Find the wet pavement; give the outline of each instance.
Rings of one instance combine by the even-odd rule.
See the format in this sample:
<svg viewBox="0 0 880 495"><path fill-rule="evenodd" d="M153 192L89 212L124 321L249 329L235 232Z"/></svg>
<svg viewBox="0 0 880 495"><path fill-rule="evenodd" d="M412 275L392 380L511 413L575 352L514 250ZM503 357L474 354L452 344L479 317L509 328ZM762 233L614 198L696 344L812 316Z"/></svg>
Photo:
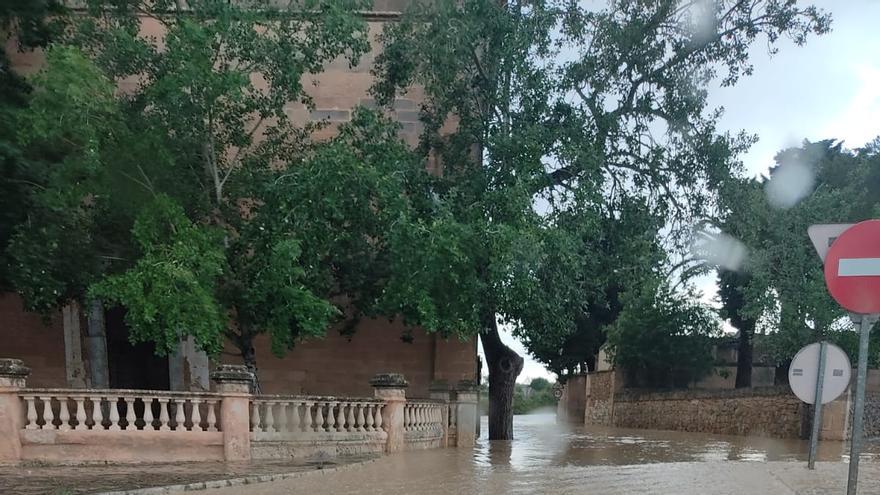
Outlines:
<svg viewBox="0 0 880 495"><path fill-rule="evenodd" d="M240 493L260 495L330 493L361 494L414 494L425 495L485 493L503 495L539 493L623 495L635 493L658 494L798 494L802 495L837 494L844 492L847 467L845 445L840 442L822 442L817 470L808 472L805 465L807 442L703 434L598 428L573 428L556 425L553 415L532 415L515 418L515 442L490 442L485 439L485 429L476 450L442 449L397 454L357 468L323 477L267 483L244 488L209 490L210 495L230 495ZM862 463L862 494L880 493L880 446L871 442Z"/></svg>
<svg viewBox="0 0 880 495"><path fill-rule="evenodd" d="M182 484L265 475L297 473L348 465L374 459L374 456L354 456L336 459L332 462L270 461L248 464L211 462L137 465L52 466L36 464L20 466L0 466L0 495L74 495Z"/></svg>

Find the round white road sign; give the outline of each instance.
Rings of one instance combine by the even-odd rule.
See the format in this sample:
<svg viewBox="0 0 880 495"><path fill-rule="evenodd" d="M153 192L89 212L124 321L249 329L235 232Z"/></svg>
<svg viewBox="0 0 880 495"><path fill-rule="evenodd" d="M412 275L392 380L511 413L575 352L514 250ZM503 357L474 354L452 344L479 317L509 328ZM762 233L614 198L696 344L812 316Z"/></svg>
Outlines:
<svg viewBox="0 0 880 495"><path fill-rule="evenodd" d="M815 404L815 392L819 368L819 361L820 343L812 343L799 350L792 361L788 373L790 386L794 394L805 403ZM826 356L822 396L822 403L826 404L834 400L846 390L850 382L851 374L851 363L845 352L835 345L826 342Z"/></svg>

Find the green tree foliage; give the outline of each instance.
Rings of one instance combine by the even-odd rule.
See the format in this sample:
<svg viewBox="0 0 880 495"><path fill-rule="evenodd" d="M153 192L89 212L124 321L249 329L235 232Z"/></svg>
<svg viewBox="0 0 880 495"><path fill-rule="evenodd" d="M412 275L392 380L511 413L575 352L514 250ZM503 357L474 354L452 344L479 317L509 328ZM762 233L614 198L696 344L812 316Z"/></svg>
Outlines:
<svg viewBox="0 0 880 495"><path fill-rule="evenodd" d="M551 386L550 382L543 378L540 377L532 379L528 387L537 392L540 392L545 390L549 390Z"/></svg>
<svg viewBox="0 0 880 495"><path fill-rule="evenodd" d="M536 389L531 384L527 385L521 384L516 385L513 403L513 414L527 414L555 412L557 401L548 381L546 388Z"/></svg>
<svg viewBox="0 0 880 495"><path fill-rule="evenodd" d="M203 349L217 351L224 336L237 346L248 365L255 366L253 339L258 333L270 333L273 350L280 354L304 337L321 335L340 315L352 321L364 314L395 313L396 297L384 297L386 283L403 284L390 272L393 222L406 223L417 203L409 200L424 181L424 167L396 137L397 124L363 110L330 141L313 143L307 137L318 125L291 122L285 110L290 103L312 104L302 82L332 60L345 56L353 62L369 48L364 20L356 13L362 2L309 1L284 10L260 2L190 1L180 10L171 2L101 1L86 1L86 11L73 19L65 47L50 50L47 68L37 77L30 110L21 113L22 140L44 171L35 184L33 216L18 226L12 252L15 284L31 308L47 311L72 298L98 297L126 308L132 339L156 341L158 353L174 350L178 337L192 334ZM142 21L162 27L162 40L140 32ZM123 81L123 91L117 92L113 81Z"/></svg>
<svg viewBox="0 0 880 495"><path fill-rule="evenodd" d="M431 248L424 259L436 268L418 272L421 316L441 315L449 327L465 327L479 332L488 364L490 405L489 439L506 439L512 436L511 408L515 382L523 360L499 340L498 322L510 325L516 335L532 344L548 337L554 345L573 332L576 318L594 288L585 267L583 237L599 238L597 213L610 198L635 197L644 202L651 213L669 221L672 244L679 244L692 223L714 206L715 192L736 165L735 156L751 142L749 137L719 134L714 128L720 112L706 108L706 87L716 78L728 85L751 71L747 56L753 42L773 44L784 35L802 44L810 33L826 33L830 19L812 7L801 8L790 2L726 1L704 3L615 1L605 8L552 0L534 2L470 0L429 2L417 6L383 34L384 52L377 58L375 94L389 106L397 93L417 84L427 95L421 110L424 129L419 152L440 160L442 173L430 186L436 198L435 214L414 234L413 244Z"/></svg>
<svg viewBox="0 0 880 495"><path fill-rule="evenodd" d="M674 292L666 282L654 281L627 292L623 298L623 310L617 320L608 331L608 353L613 364L629 373L627 377L630 386L659 387L677 386L683 387L707 374L714 364L712 338L720 335L720 325L712 309L696 300L696 294L682 294Z"/></svg>
<svg viewBox="0 0 880 495"><path fill-rule="evenodd" d="M29 207L28 196L35 185L29 172L29 165L23 154L17 138L16 115L26 105L31 88L25 78L18 74L12 66L8 51L13 43L7 43L6 49L0 51L0 177L0 274L0 289L8 290L11 286L8 270L11 261L6 254L6 248L14 232L14 228L26 218ZM53 0L37 0L26 2L14 0L0 0L0 29L16 45L14 49L25 51L44 46L58 33L62 23L52 21L52 14L56 20L65 12L61 3Z"/></svg>
<svg viewBox="0 0 880 495"><path fill-rule="evenodd" d="M47 52L46 68L31 81L34 87L26 107L16 113L17 142L27 166L24 177L28 186L25 215L14 228L7 251L11 259L9 278L16 290L22 294L28 309L45 313L73 298L79 298L101 272L102 259L96 254L98 246L111 237L101 226L117 217L109 212L110 204L104 200L109 184L104 163L114 155L118 135L126 133L120 107L114 96L114 84L75 49L56 47Z"/></svg>
<svg viewBox="0 0 880 495"><path fill-rule="evenodd" d="M741 271L721 273L720 294L726 317L740 330L754 328L769 334L761 340L762 352L779 365L785 366L800 347L821 338L841 343L855 357L854 333L845 318L845 314L827 293L822 266L806 233L809 225L823 223L850 223L876 217L880 194L880 161L874 144L849 152L831 141L820 141L781 151L776 158L777 164L766 178L733 181L721 196L725 214L721 229L743 242L748 250L748 260ZM804 198L789 208L780 208L768 201L766 190L776 174L786 166L798 166L814 179Z"/></svg>
<svg viewBox="0 0 880 495"><path fill-rule="evenodd" d="M584 292L582 303L571 307L574 312L574 326L568 331L557 334L530 332L522 336L525 346L534 357L563 380L566 373L595 371L597 356L606 339L606 330L618 317L622 309L621 294L628 289L639 286L645 278L664 276L666 257L658 232L662 226L662 220L650 214L644 203L625 199L597 214L598 223L596 231L587 233L580 241L581 259L586 263L579 269L580 273L589 274L590 290Z"/></svg>

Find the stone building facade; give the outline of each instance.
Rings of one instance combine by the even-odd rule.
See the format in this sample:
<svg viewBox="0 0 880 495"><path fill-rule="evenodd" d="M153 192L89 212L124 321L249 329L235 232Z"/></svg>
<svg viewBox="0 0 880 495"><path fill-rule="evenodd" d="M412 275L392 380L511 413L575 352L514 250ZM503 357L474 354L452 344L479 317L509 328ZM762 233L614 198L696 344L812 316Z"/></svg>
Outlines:
<svg viewBox="0 0 880 495"><path fill-rule="evenodd" d="M209 372L215 365L188 340L182 341L178 352L170 357L157 357L149 344L130 345L121 311L108 311L103 314L103 330L89 336L85 311L71 305L45 321L36 315L25 312L18 296L0 292L0 356L23 359L33 369L28 383L35 387L99 387L184 390L205 390L209 388ZM452 383L462 380L476 381L478 377L476 340L443 339L416 329L410 343L400 339L404 328L399 321L365 320L359 324L353 336L344 337L331 327L324 338L300 343L283 358L276 358L270 353L268 339L258 338L255 347L262 390L267 393L341 394L365 396L372 393L367 380L378 372L393 372L405 375L410 383L410 396L428 397L430 383L437 381ZM379 46L376 38L386 23L394 21L406 0L375 0L373 11L365 13L375 50L362 58L359 65L350 68L344 59L331 63L323 73L303 81L316 106L312 111L298 103L290 103L286 110L294 122L326 121L331 125L315 134L316 139L329 138L335 131L335 126L350 119L352 110L356 105L375 106L367 91L374 82L370 70ZM419 137L418 105L421 95L417 88L395 101L393 115L401 124L401 138L414 145ZM36 72L43 62L40 53L18 53L11 39L5 46L16 69L25 74ZM154 20L144 18L142 30L148 35L161 33L161 26ZM217 363L240 363L242 359L231 352L220 355ZM122 91L131 81L121 81Z"/></svg>

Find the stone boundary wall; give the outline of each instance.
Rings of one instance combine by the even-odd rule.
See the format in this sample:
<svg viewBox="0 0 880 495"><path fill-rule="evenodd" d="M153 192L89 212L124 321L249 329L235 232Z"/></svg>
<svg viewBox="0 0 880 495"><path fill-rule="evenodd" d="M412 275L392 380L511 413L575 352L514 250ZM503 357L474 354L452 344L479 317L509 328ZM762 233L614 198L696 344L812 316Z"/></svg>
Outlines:
<svg viewBox="0 0 880 495"><path fill-rule="evenodd" d="M617 427L639 428L739 435L748 435L781 438L797 438L801 436L801 419L804 406L786 387L767 387L763 388L724 390L688 390L664 392L633 390L622 391L614 396L613 423Z"/></svg>
<svg viewBox="0 0 880 495"><path fill-rule="evenodd" d="M866 392L863 425L864 436L867 438L876 438L880 437L880 393L876 392ZM854 409L854 399L849 404L849 419L851 422Z"/></svg>
<svg viewBox="0 0 880 495"><path fill-rule="evenodd" d="M570 376L565 383L561 396L557 404L557 416L560 421L577 424L582 424L585 418L587 375L582 374Z"/></svg>
<svg viewBox="0 0 880 495"><path fill-rule="evenodd" d="M587 376L587 392L585 416L585 423L589 424L609 426L613 424L613 416L615 395L616 377L616 372L611 370L592 373Z"/></svg>

